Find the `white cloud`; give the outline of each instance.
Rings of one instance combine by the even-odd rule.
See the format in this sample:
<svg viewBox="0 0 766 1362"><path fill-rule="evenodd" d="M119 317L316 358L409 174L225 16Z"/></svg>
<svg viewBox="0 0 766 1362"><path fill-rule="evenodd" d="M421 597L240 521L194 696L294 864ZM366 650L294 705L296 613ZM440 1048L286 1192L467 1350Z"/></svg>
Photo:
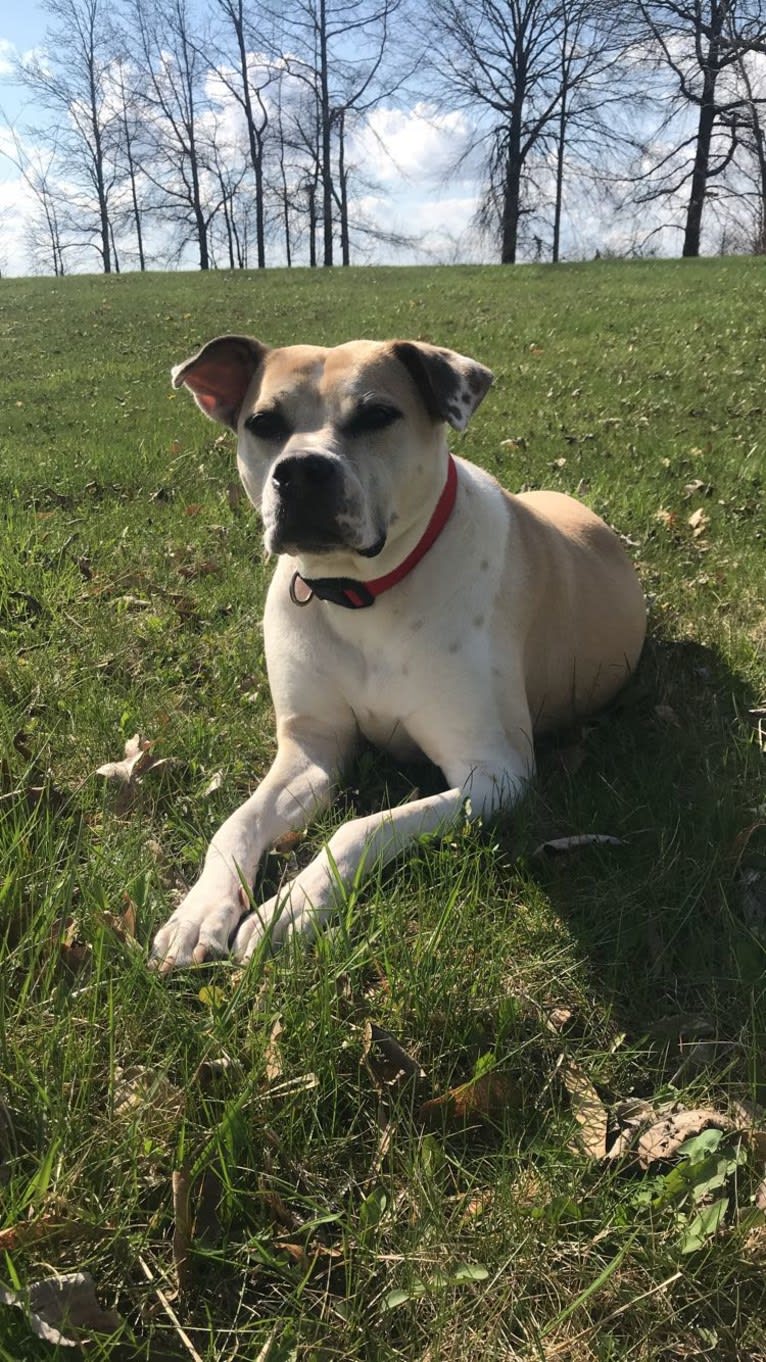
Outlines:
<svg viewBox="0 0 766 1362"><path fill-rule="evenodd" d="M463 112L440 113L431 105L420 101L410 109L379 107L371 112L366 123L352 138L349 150L349 158L375 178L390 183L404 178L414 183L428 180L432 183L444 176L466 150L470 140L471 128Z"/></svg>
<svg viewBox="0 0 766 1362"><path fill-rule="evenodd" d="M13 74L14 62L17 54L15 45L7 39L0 38L0 78Z"/></svg>

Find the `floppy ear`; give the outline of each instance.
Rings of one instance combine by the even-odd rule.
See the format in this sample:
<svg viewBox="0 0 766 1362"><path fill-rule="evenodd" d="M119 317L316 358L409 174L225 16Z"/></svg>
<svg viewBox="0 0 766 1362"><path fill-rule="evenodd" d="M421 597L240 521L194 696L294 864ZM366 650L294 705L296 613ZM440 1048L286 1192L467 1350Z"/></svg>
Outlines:
<svg viewBox="0 0 766 1362"><path fill-rule="evenodd" d="M254 373L269 348L251 337L228 335L210 340L196 355L172 369L172 385L177 388L183 385L189 388L202 411L209 417L236 429L239 412Z"/></svg>
<svg viewBox="0 0 766 1362"><path fill-rule="evenodd" d="M494 377L491 371L476 361L453 351L418 342L397 341L393 343L393 353L407 369L414 381L432 419L447 422L460 432L465 429L471 417L491 386Z"/></svg>

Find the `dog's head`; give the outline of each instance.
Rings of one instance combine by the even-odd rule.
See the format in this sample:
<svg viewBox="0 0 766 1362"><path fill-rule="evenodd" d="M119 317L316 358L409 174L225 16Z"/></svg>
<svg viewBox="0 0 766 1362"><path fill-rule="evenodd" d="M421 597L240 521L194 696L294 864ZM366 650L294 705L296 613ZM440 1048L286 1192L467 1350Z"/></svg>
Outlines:
<svg viewBox="0 0 766 1362"><path fill-rule="evenodd" d="M225 335L209 342L195 356L173 369L173 386L186 385L205 414L238 432L238 466L247 495L262 514L268 551L293 555L347 555L375 558L389 542L429 515L444 476L444 422L462 431L492 382L492 373L476 361L446 349L408 341L355 341L329 349L302 345L273 349L252 338Z"/></svg>

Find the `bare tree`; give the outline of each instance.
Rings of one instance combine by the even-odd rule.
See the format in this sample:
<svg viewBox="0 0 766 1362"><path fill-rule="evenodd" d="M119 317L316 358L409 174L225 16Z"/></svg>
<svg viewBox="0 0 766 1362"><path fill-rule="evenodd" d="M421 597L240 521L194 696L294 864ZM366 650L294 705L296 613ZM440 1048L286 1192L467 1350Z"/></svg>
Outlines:
<svg viewBox="0 0 766 1362"><path fill-rule="evenodd" d="M86 245L91 238L99 254L104 274L113 269L113 241L109 197L113 182L108 152L113 135L114 110L107 96L105 77L114 52L113 32L105 0L47 0L44 7L51 20L42 50L17 66L17 77L34 97L37 106L51 115L52 122L37 129L38 142L53 144L65 162L69 182L82 193L73 193L70 203L78 234Z"/></svg>
<svg viewBox="0 0 766 1362"><path fill-rule="evenodd" d="M257 263L259 269L266 266L266 231L265 170L271 112L271 101L277 76L272 60L263 50L263 37L266 21L263 13L258 13L258 37L254 30L255 12L241 0L216 0L216 6L222 22L222 44L218 45L215 62L215 75L235 101L243 116L254 183Z"/></svg>
<svg viewBox="0 0 766 1362"><path fill-rule="evenodd" d="M60 218L60 210L64 192L56 177L58 149L55 142L44 148L34 145L29 148L9 121L7 127L9 137L3 148L3 154L17 170L23 183L31 193L35 204L35 215L27 224L27 238L33 263L45 273L51 271L57 278L65 273L65 247Z"/></svg>
<svg viewBox="0 0 766 1362"><path fill-rule="evenodd" d="M209 69L201 53L188 0L130 0L129 16L133 42L132 67L141 73L141 95L146 111L145 136L148 145L142 164L143 173L152 185L166 221L172 221L179 232L179 250L191 239L196 242L201 270L210 268L209 223L221 204L216 196L211 203L210 184L206 182L206 130L203 115L207 108L205 82Z"/></svg>
<svg viewBox="0 0 766 1362"><path fill-rule="evenodd" d="M658 128L640 149L644 160L651 143L662 145L649 168L637 176L636 200L644 203L676 199L685 189L688 193L682 253L686 258L700 255L704 207L712 182L724 175L736 155L742 124L753 126L753 113L766 104L741 85L743 54L766 47L766 8L761 0L637 0L634 13L637 19L636 40L644 45L649 63L654 65L670 83L671 98ZM661 88L659 98L667 97Z"/></svg>
<svg viewBox="0 0 766 1362"><path fill-rule="evenodd" d="M146 254L144 240L144 178L141 165L141 145L143 121L143 109L139 83L123 59L117 58L112 64L109 75L114 113L115 133L112 154L118 188L127 185L127 206L115 214L125 227L129 222L131 232L135 237L137 258L141 272L146 269Z"/></svg>
<svg viewBox="0 0 766 1362"><path fill-rule="evenodd" d="M384 79L392 23L403 0L297 0L285 17L285 62L290 73L307 87L316 139L314 158L321 192L321 218L324 266L334 264L334 239L338 215L343 264L350 263L350 234L348 218L348 167L345 161L345 135L354 116L361 116L401 83L401 71ZM305 145L309 124L304 106L300 135ZM316 198L309 196L312 215Z"/></svg>
<svg viewBox="0 0 766 1362"><path fill-rule="evenodd" d="M588 35L583 21L573 22L573 6L558 0L430 0L425 11L430 39L430 66L437 94L446 106L464 108L476 119L476 131L466 152L482 151L487 177L482 219L485 227L496 224L502 264L516 262L522 216L535 201L535 160L558 131L561 146L568 116L563 94L573 84L577 64L574 32L580 42ZM563 151L560 171L563 178Z"/></svg>
<svg viewBox="0 0 766 1362"><path fill-rule="evenodd" d="M621 5L604 0L568 0L561 7L559 58L559 101L553 125L555 172L553 203L551 259L554 263L560 260L564 187L567 174L576 176L581 184L585 181L603 183L608 161L611 167L616 152L624 151L629 141L629 133L625 123L626 110L634 120L640 111L642 99L627 52Z"/></svg>

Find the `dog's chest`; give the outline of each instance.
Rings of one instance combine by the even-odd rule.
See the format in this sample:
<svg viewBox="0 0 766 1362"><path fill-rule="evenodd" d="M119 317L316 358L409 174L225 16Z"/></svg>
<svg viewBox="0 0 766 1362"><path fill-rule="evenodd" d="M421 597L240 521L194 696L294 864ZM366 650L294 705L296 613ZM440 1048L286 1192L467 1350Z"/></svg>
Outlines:
<svg viewBox="0 0 766 1362"><path fill-rule="evenodd" d="M382 641L369 642L363 650L355 648L352 662L345 674L344 681L348 701L355 715L361 732L370 741L401 759L417 755L418 749L409 732L407 717L417 712L427 691L427 680L423 673L422 657L417 647L407 645L407 640L390 636Z"/></svg>

